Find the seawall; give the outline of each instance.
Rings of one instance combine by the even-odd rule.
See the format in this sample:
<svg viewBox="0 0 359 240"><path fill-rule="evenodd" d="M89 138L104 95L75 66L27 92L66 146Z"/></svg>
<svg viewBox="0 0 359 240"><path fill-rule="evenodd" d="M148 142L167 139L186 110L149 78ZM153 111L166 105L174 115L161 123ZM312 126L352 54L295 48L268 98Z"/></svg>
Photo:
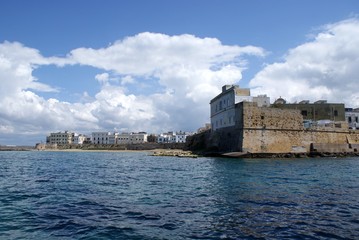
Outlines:
<svg viewBox="0 0 359 240"><path fill-rule="evenodd" d="M214 132L208 131L204 133L193 135L187 139L187 149L205 155L214 156L237 157L248 157L252 158L263 157L295 158L302 157L326 157L331 156L335 157L352 156L358 156L359 144L359 134L357 131L333 130L313 130L276 129L254 128L240 129L233 127L229 127L218 130Z"/></svg>

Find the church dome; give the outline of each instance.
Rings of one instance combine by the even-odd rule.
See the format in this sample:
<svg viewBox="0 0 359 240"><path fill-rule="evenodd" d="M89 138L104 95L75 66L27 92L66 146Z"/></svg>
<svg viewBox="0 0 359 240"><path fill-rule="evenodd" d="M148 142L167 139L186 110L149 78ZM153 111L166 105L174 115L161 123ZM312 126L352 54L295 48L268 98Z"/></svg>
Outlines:
<svg viewBox="0 0 359 240"><path fill-rule="evenodd" d="M280 97L281 98L276 99L274 103L275 104L286 104L286 100Z"/></svg>

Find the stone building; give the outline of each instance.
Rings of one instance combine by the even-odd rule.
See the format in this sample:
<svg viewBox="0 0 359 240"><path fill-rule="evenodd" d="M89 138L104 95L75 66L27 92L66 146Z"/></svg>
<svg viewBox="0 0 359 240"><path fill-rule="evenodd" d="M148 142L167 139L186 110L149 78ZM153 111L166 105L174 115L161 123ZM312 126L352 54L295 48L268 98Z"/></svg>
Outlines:
<svg viewBox="0 0 359 240"><path fill-rule="evenodd" d="M247 95L240 102L236 102L234 96L236 94L235 90L238 86L227 87L225 86L220 94L211 101L211 121L213 128L209 138L206 143L206 148L222 152L267 153L306 153L312 151L318 151L333 152L337 151L352 152L356 152L359 148L359 133L356 131L350 131L347 122L345 121L344 104L330 104L325 101L321 101L310 104L307 102L303 102L296 104L287 104L284 99L269 107L265 104L255 102L253 98L248 98L249 91L240 91ZM325 124L321 125L315 124L308 127L304 127L304 121L308 119L319 120L329 119L332 124ZM222 124L217 124L218 120L222 118ZM227 117L231 116L230 121Z"/></svg>
<svg viewBox="0 0 359 240"><path fill-rule="evenodd" d="M208 131L211 129L211 124L210 123L206 123L203 127L198 128L197 133L200 133Z"/></svg>
<svg viewBox="0 0 359 240"><path fill-rule="evenodd" d="M265 95L260 95L256 97L250 96L250 89L239 88L239 85L226 85L222 87L222 92L210 101L210 107L211 127L212 131L216 131L218 129L229 127L233 127L235 124L235 105L240 102L256 102L259 107L266 107L270 105L270 99Z"/></svg>
<svg viewBox="0 0 359 240"><path fill-rule="evenodd" d="M50 133L50 135L46 137L46 144L52 145L53 144L63 145L67 144L71 144L73 141L74 133L67 131L63 132L60 132Z"/></svg>
<svg viewBox="0 0 359 240"><path fill-rule="evenodd" d="M314 126L310 128L304 128L303 121L303 117L301 110L293 109L267 108L260 108L254 103L247 103L243 102L238 105L238 111L239 121L237 126L238 131L243 135L237 149L244 152L263 153L281 153L308 152L312 150L314 144L322 144L323 148L327 147L326 151L331 152L334 144L338 145L342 144L346 145L347 151L351 151L349 144L357 144L359 139L358 133L348 131L348 126L345 121L337 121L336 124L328 126Z"/></svg>
<svg viewBox="0 0 359 240"><path fill-rule="evenodd" d="M304 120L318 121L320 120L341 121L345 121L345 107L343 103L329 103L325 100L321 100L311 103L307 100L304 100L298 103L287 103L280 98L276 100L272 106L276 108L287 109L296 109L300 110Z"/></svg>

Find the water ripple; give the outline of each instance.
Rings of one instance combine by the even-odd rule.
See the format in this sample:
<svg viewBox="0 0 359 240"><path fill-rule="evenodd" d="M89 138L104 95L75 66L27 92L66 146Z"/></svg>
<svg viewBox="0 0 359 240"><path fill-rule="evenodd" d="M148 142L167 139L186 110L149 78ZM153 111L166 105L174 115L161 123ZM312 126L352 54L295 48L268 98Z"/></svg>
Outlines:
<svg viewBox="0 0 359 240"><path fill-rule="evenodd" d="M149 157L146 153L86 153L34 152L1 152L0 157L0 239L286 239L356 239L359 234L359 204L357 200L359 195L359 158L336 159L300 159L296 160L280 159L235 159L202 158L198 159Z"/></svg>

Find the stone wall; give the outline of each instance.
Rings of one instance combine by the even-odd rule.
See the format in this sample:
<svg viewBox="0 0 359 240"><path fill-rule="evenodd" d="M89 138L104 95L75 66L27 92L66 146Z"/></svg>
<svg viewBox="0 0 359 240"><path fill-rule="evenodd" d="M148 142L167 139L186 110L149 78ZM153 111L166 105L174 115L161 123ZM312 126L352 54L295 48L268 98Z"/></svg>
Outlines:
<svg viewBox="0 0 359 240"><path fill-rule="evenodd" d="M317 121L318 120L324 120L341 121L345 121L345 108L344 104L336 103L314 103L306 104L296 103L298 104L292 103L294 104L281 104L273 105L273 107L285 109L296 109L300 110L301 114L303 114L303 118L305 119L309 119Z"/></svg>
<svg viewBox="0 0 359 240"><path fill-rule="evenodd" d="M299 110L261 107L257 107L257 103L243 102L235 105L235 126L220 129L200 135L196 135L190 138L188 144L188 149L215 152L226 152L259 153L269 154L272 153L308 153L312 151L323 152L358 152L359 148L359 131L349 130L347 124L343 123L332 124L331 126L304 128L303 123L303 117Z"/></svg>
<svg viewBox="0 0 359 240"><path fill-rule="evenodd" d="M326 144L328 150L333 149L348 149L345 147L339 147L340 144L355 144L359 143L359 132L349 131L345 124L336 127L303 129L303 118L299 110L271 108L259 108L253 103L241 103L239 106L243 113L243 145L239 151L257 153L280 153L303 152L310 152L312 143L318 144ZM327 144L338 144L337 148ZM325 145L319 149L323 152Z"/></svg>
<svg viewBox="0 0 359 240"><path fill-rule="evenodd" d="M359 136L359 132L351 133L348 131L338 132L340 131L329 131L307 130L290 130L252 129L250 130L244 130L243 139L243 145L241 151L245 152L260 153L280 153L303 152L309 152L311 149L311 144L328 144L328 149L334 148L330 144L345 144L349 145L348 138L352 139L356 139L356 141L351 140L351 145L359 144L358 138ZM322 147L319 151L324 151ZM326 152L334 152L329 150Z"/></svg>
<svg viewBox="0 0 359 240"><path fill-rule="evenodd" d="M237 110L243 109L242 112L237 112L240 116L242 113L242 117L238 116L235 116L239 119L243 119L243 124L238 124L245 129L256 128L260 128L267 129L265 128L276 129L290 129L303 130L303 118L299 110L287 109L283 109L263 107L258 107L256 103L250 102L242 102L237 105Z"/></svg>
<svg viewBox="0 0 359 240"><path fill-rule="evenodd" d="M350 145L348 144L342 144L324 143L315 143L311 144L311 151L314 152L323 152L330 153L347 152L354 152Z"/></svg>

